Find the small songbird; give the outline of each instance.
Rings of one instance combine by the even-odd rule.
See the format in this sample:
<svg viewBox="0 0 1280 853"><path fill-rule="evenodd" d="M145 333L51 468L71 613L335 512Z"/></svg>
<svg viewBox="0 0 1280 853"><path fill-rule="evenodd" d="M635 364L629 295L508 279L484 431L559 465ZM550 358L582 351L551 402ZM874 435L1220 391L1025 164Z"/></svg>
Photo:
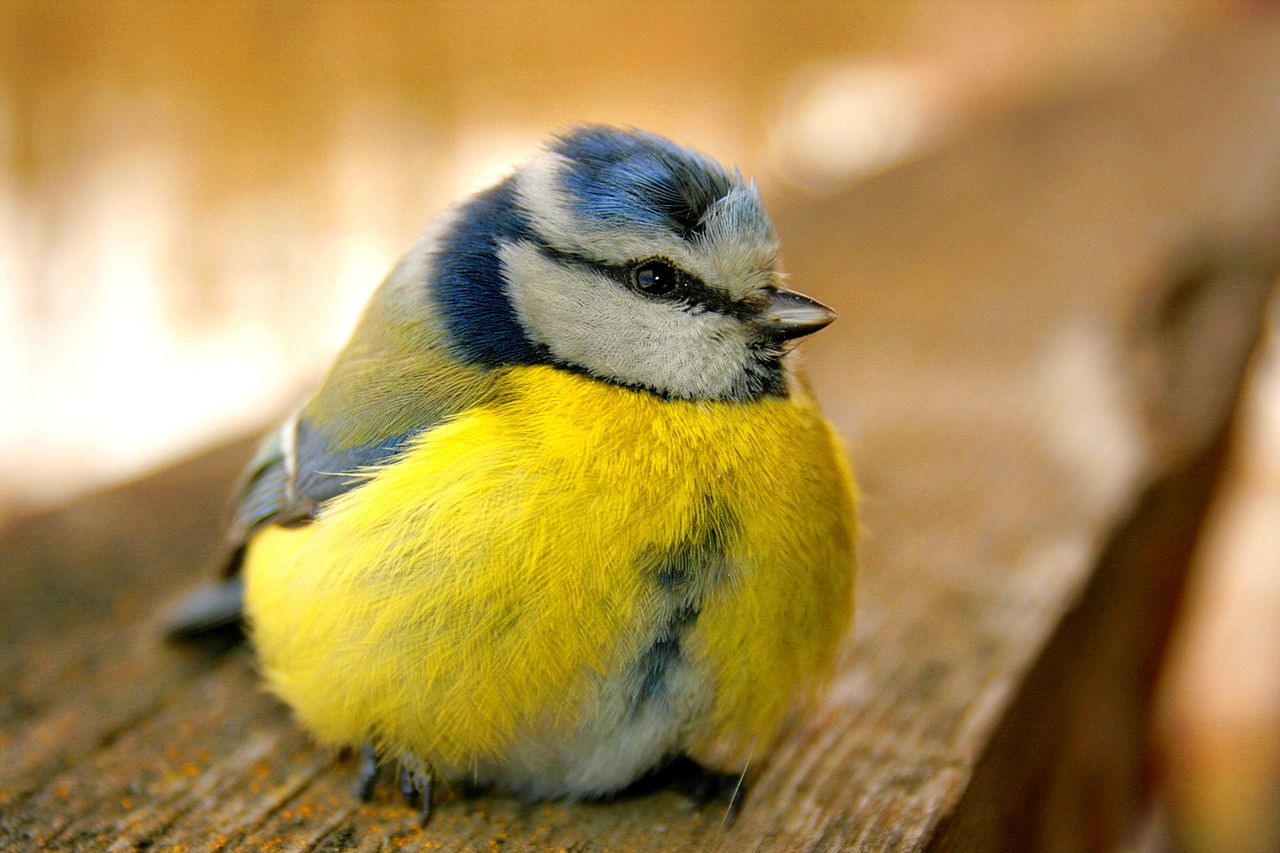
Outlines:
<svg viewBox="0 0 1280 853"><path fill-rule="evenodd" d="M644 132L589 125L563 134L503 181L463 202L424 235L376 291L351 340L314 397L269 437L243 479L229 535L229 579L220 592L187 605L180 632L236 608L241 580L245 618L268 686L324 744L366 746L359 790L368 795L380 762L395 762L429 814L432 779L503 789L529 799L594 797L615 792L680 755L720 774L736 774L765 753L787 715L820 692L851 619L856 522L853 480L836 436L787 358L794 341L832 322L830 309L782 286L777 240L756 186L700 154Z"/></svg>

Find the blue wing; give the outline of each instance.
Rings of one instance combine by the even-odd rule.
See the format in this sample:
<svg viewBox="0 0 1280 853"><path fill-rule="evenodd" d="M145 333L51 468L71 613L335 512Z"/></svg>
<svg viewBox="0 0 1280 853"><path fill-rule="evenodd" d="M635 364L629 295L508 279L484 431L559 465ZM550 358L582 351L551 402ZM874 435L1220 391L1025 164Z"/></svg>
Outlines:
<svg viewBox="0 0 1280 853"><path fill-rule="evenodd" d="M245 547L256 531L267 525L295 525L310 522L328 500L361 485L361 471L390 461L414 435L430 428L430 424L374 442L337 448L331 446L324 432L301 417L291 419L266 437L243 474L221 549L216 558L224 576L218 581L197 588L170 605L161 619L170 638L194 639L230 628L237 631L243 614L243 583L240 573Z"/></svg>
<svg viewBox="0 0 1280 853"><path fill-rule="evenodd" d="M211 620L232 624L239 618L239 570L246 544L263 526L304 524L314 519L328 501L361 485L365 470L391 462L412 438L492 398L506 364L529 362L537 354L504 308L497 239L525 233L518 227L517 202L508 181L474 199L443 239L445 248L424 243L406 255L374 294L353 335L318 392L300 413L266 438L241 477L218 561L224 571L221 591L201 599L210 606L175 611L183 615L169 621L170 634L200 633ZM476 221L498 224L488 229L471 227Z"/></svg>
<svg viewBox="0 0 1280 853"><path fill-rule="evenodd" d="M229 539L238 545L247 541L256 530L267 524L293 525L311 520L325 502L359 485L360 471L389 462L412 437L431 426L427 424L375 442L344 447L331 447L324 432L302 417L289 421L266 438L242 478L239 496L227 534Z"/></svg>

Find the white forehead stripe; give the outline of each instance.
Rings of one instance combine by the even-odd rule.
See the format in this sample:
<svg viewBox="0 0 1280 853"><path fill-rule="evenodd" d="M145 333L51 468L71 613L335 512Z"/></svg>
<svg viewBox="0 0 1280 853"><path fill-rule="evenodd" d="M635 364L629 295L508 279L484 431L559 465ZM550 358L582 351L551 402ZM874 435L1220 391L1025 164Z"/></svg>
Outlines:
<svg viewBox="0 0 1280 853"><path fill-rule="evenodd" d="M547 245L609 264L624 264L652 257L665 257L706 282L740 298L769 284L779 245L771 224L763 211L755 183L736 185L706 213L703 232L690 242L662 228L636 228L584 221L576 215L562 176L572 165L566 157L554 152L544 152L525 164L516 176L516 194L529 219L530 226Z"/></svg>
<svg viewBox="0 0 1280 853"><path fill-rule="evenodd" d="M563 175L572 165L567 158L555 152L544 152L525 164L517 175L516 190L521 206L528 212L530 225L536 233L554 248L583 254L601 262L614 264L628 262L658 254L684 261L689 254L689 245L673 234L664 234L655 229L641 231L594 222L584 222L574 214L570 196L564 187Z"/></svg>
<svg viewBox="0 0 1280 853"><path fill-rule="evenodd" d="M660 389L674 396L694 399L729 397L741 392L753 369L742 323L713 311L691 311L677 303L647 298L584 266L554 260L528 242L502 244L499 252L508 286L509 297L524 329L559 360L579 366L600 377L628 384Z"/></svg>

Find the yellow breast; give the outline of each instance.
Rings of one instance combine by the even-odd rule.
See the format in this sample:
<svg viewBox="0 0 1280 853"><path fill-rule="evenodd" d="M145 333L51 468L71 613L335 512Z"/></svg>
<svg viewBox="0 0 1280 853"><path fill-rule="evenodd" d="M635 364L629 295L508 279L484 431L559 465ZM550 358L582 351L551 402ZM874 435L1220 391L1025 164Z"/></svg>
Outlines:
<svg viewBox="0 0 1280 853"><path fill-rule="evenodd" d="M680 652L710 685L715 699L700 720L688 722L684 746L695 754L717 742L741 750L769 739L797 694L820 681L848 624L852 601L854 517L852 483L836 438L806 395L744 403L671 401L545 367L512 370L496 399L420 436L395 463L371 472L367 483L336 499L308 527L265 529L251 542L245 566L248 617L269 684L322 740L340 744L372 740L388 750L459 768L501 760L505 750L533 727L574 726L613 673L640 665L661 627L680 611Z"/></svg>

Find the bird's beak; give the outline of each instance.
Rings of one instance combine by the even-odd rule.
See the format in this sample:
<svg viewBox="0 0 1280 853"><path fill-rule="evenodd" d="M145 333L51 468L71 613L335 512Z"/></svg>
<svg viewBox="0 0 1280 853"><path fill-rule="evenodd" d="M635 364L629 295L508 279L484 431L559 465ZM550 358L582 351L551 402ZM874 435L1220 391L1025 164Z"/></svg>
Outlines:
<svg viewBox="0 0 1280 853"><path fill-rule="evenodd" d="M829 325L837 316L833 310L811 298L787 289L778 289L760 314L759 325L773 340L782 341L809 335Z"/></svg>

